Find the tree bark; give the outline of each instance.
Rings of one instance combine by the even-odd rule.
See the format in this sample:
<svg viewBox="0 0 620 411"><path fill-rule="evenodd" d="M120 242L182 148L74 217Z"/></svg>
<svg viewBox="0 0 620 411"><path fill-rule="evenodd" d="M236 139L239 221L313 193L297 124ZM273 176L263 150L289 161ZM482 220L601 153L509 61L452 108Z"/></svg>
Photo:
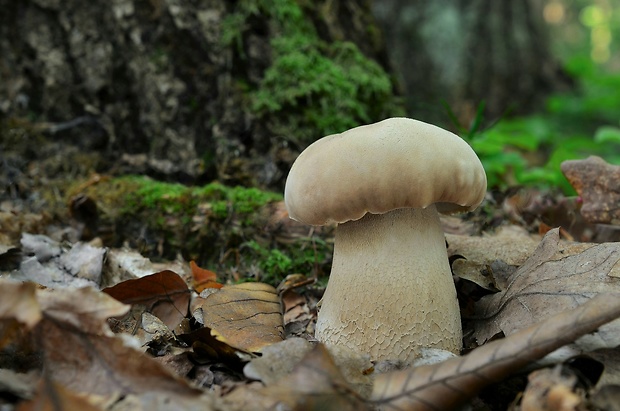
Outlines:
<svg viewBox="0 0 620 411"><path fill-rule="evenodd" d="M102 152L105 160L92 163L95 171L144 173L167 179L195 182L217 180L231 184L255 185L280 189L291 162L302 147L288 147L287 139L295 130L277 135L269 126L268 121L252 112L249 94L259 87L273 59L273 40L282 34L274 24L272 17L282 5L294 10L301 9L326 44L338 41L354 41L368 60L387 63L387 58L367 0L323 0L310 5L292 0L283 2L214 0L206 2L186 2L179 0L99 0L86 2L77 0L0 0L0 144L4 150L20 142L12 138L17 123L26 122L55 142L82 152ZM314 103L310 96L294 103L303 108ZM34 158L42 147L21 148ZM286 108L270 116L279 118L288 116ZM26 131L27 139L39 138Z"/></svg>

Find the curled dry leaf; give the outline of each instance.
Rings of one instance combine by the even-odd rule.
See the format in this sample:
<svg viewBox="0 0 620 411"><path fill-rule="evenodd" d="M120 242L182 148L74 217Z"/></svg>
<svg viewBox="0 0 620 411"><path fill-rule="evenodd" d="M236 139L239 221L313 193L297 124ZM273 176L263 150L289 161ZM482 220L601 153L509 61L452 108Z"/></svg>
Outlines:
<svg viewBox="0 0 620 411"><path fill-rule="evenodd" d="M533 254L512 276L506 289L499 293L484 297L476 305L475 335L479 343L483 343L499 332L509 335L556 313L576 307L601 292L620 292L620 279L612 277L609 273L620 258L620 243L605 243L591 247L577 254L558 258L559 231L555 229L547 233ZM602 339L607 339L604 333L599 333ZM611 339L616 341L617 335ZM606 343L601 341L602 347Z"/></svg>
<svg viewBox="0 0 620 411"><path fill-rule="evenodd" d="M181 321L187 315L190 297L190 292L184 280L177 274L169 270L166 270L140 278L128 280L111 287L101 290L124 304L140 305L163 321L170 329L174 329Z"/></svg>
<svg viewBox="0 0 620 411"><path fill-rule="evenodd" d="M371 403L385 410L424 410L443 411L453 409L474 395L485 386L501 379L537 359L612 320L620 317L620 294L600 294L579 307L558 314L503 339L490 342L474 350L466 356L452 359L438 364L389 373L377 376L373 391Z"/></svg>
<svg viewBox="0 0 620 411"><path fill-rule="evenodd" d="M193 280L193 287L195 291L199 293L208 288L220 288L224 285L217 282L217 274L214 272L200 267L192 260L190 263L190 267Z"/></svg>
<svg viewBox="0 0 620 411"><path fill-rule="evenodd" d="M240 354L247 354L247 356L252 356L252 353L246 351L232 346L225 341L221 341L217 338L209 327L203 327L186 334L182 334L178 336L180 340L184 342L191 347L199 362L204 358L221 361L227 363L239 363L240 359Z"/></svg>
<svg viewBox="0 0 620 411"><path fill-rule="evenodd" d="M155 391L163 395L185 397L196 397L199 393L152 358L124 344L122 339L111 333L107 324L108 317L122 315L127 311L128 307L105 294L90 288L77 290L41 290L37 292L37 298L42 309L43 318L33 331L32 335L41 350L45 367L51 379L65 388L78 393L86 393L104 396L139 395Z"/></svg>
<svg viewBox="0 0 620 411"><path fill-rule="evenodd" d="M207 327L211 329L211 333L216 339L242 351L251 352L258 352L264 347L283 340L284 332L283 321L280 300L274 287L261 283L244 283L236 285L227 285L204 298L198 297L192 302L192 312L197 319Z"/></svg>
<svg viewBox="0 0 620 411"><path fill-rule="evenodd" d="M107 336L114 336L106 323L107 318L121 316L127 313L130 307L116 300L105 294L98 292L91 288L75 289L39 290L36 295L46 320L63 325L63 329L70 327L83 333Z"/></svg>
<svg viewBox="0 0 620 411"><path fill-rule="evenodd" d="M620 166L611 165L601 158L596 156L591 156L584 160L572 160L564 161L561 165L561 170L583 200L583 204L581 208L581 213L585 220L593 223L620 224Z"/></svg>
<svg viewBox="0 0 620 411"><path fill-rule="evenodd" d="M28 328L31 328L39 322L41 318L41 311L37 300L35 296L36 284L28 282L24 283L5 280L0 280L0 320L8 320L13 319L24 325Z"/></svg>
<svg viewBox="0 0 620 411"><path fill-rule="evenodd" d="M541 239L537 236L533 236L520 226L506 226L500 228L497 232L491 235L485 235L478 237L446 234L446 239L448 246L448 253L451 257L453 274L460 278L470 281L487 290L495 292L504 287L506 275L514 270L515 266L523 264L536 248Z"/></svg>

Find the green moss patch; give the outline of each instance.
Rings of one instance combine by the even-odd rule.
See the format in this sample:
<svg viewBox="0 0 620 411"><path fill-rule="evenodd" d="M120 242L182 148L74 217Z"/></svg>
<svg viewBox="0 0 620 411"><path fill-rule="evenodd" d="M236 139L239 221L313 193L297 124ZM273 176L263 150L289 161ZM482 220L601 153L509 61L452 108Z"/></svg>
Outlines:
<svg viewBox="0 0 620 411"><path fill-rule="evenodd" d="M281 194L243 187L229 187L216 182L195 188L179 184L159 182L142 176L127 176L113 179L104 179L94 184L79 183L67 191L69 200L79 194L90 197L97 205L99 216L98 230L106 245L116 247L127 244L151 258L174 259L179 253L187 260L196 260L199 265L212 269L234 281L250 279L264 281L276 284L290 273L310 274L320 266L328 264L331 257L332 246L319 239L299 238L295 241L281 241L278 228L272 224L274 210L282 200Z"/></svg>
<svg viewBox="0 0 620 411"><path fill-rule="evenodd" d="M379 64L363 55L356 45L347 41L326 42L320 39L311 20L296 0L265 0L255 1L243 0L238 2L232 14L224 22L222 39L230 45L240 45L242 37L238 27L247 27L246 23L253 15L267 20L271 38L272 61L258 87L249 91L249 108L257 118L266 122L273 132L302 145L306 145L320 137L391 116L404 114L401 105L394 97L392 80ZM309 2L306 7L316 7Z"/></svg>

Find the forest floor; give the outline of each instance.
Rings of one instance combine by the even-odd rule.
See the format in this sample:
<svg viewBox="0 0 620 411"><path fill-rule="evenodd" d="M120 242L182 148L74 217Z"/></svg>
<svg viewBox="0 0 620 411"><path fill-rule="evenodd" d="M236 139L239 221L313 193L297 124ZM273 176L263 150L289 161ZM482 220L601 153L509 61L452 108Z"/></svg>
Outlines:
<svg viewBox="0 0 620 411"><path fill-rule="evenodd" d="M196 191L174 184L156 185L139 177L86 173L79 164L50 164L50 160L20 161L5 157L4 191L0 207L0 404L5 409L31 410L40 406L88 409L211 409L232 410L269 409L279 404L286 409L372 409L376 407L407 409L425 404L430 409L442 409L466 401L475 410L619 409L620 356L615 348L620 326L613 322L585 338L577 339L620 315L613 304L594 297L619 291L620 230L614 225L588 223L582 216L584 197L566 197L552 190L524 188L490 191L480 208L464 215L441 217L463 320L465 356L416 374L396 363L373 363L369 357L335 349L328 352L313 337L318 305L330 267L334 228L314 230L288 220L281 195L216 186ZM568 347L534 366L534 361L568 343ZM139 203L127 193L137 192L154 204ZM592 306L599 317L579 309Z"/></svg>

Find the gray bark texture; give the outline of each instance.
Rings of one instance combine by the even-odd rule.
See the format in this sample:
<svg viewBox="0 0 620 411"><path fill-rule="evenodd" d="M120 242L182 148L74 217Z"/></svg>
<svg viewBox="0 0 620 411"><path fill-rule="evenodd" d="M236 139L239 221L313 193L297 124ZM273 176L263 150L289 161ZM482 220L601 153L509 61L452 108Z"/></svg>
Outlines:
<svg viewBox="0 0 620 411"><path fill-rule="evenodd" d="M282 30L264 17L265 13L278 13L277 4L292 4L301 9L312 27L308 32L319 33L321 43L350 42L378 67L387 65L387 57L366 0L321 1L302 7L288 1L205 0L201 1L161 0L0 0L0 122L0 140L5 152L28 141L29 148L21 147L22 154L43 155L43 147L35 145L35 131L42 131L48 141L63 145L66 153L103 153L104 159L93 160L92 169L150 174L176 180L196 182L218 180L227 183L277 188L281 186L290 164L302 147L289 147L288 138L270 128L270 121L284 112L252 112L247 92L258 88L273 60L273 40L282 34ZM297 107L311 105L312 90L290 105ZM379 120L383 113L376 112L370 117L355 120Z"/></svg>

